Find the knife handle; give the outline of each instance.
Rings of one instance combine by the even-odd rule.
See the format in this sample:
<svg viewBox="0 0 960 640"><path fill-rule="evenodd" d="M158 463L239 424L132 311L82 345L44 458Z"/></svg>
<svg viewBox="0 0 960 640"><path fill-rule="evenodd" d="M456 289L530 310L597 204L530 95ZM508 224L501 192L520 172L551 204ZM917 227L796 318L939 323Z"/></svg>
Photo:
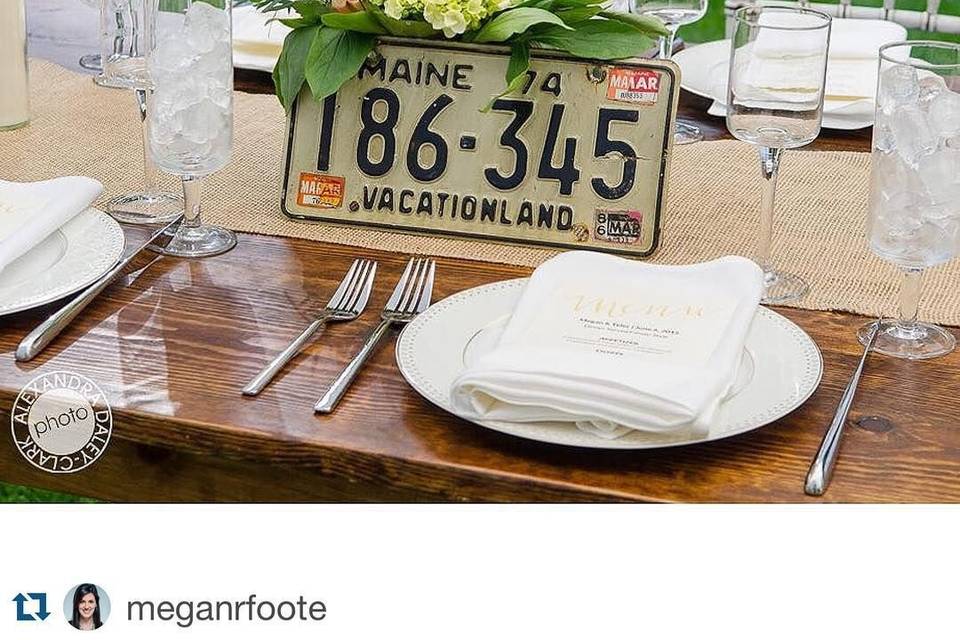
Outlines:
<svg viewBox="0 0 960 640"><path fill-rule="evenodd" d="M139 252L135 252L121 261L103 276L70 302L50 316L33 330L20 342L15 353L15 360L25 362L33 359L101 292L114 281L136 256Z"/></svg>
<svg viewBox="0 0 960 640"><path fill-rule="evenodd" d="M852 404L865 366L866 360L880 327L879 320L865 348L855 371L844 390L832 421L822 441L819 449L808 471L804 487L806 495L817 496L822 496L825 492L832 476L838 455L847 417Z"/></svg>

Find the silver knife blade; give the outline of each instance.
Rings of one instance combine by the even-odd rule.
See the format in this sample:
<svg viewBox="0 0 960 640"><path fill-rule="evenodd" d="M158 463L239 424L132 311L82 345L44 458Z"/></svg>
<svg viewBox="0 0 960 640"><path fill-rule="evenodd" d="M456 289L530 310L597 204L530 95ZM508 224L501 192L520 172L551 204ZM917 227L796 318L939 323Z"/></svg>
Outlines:
<svg viewBox="0 0 960 640"><path fill-rule="evenodd" d="M25 362L34 358L104 289L119 276L124 269L140 254L148 248L157 248L161 250L166 247L179 230L184 218L183 214L154 232L150 238L75 298L40 324L23 339L18 346L15 355L17 361Z"/></svg>

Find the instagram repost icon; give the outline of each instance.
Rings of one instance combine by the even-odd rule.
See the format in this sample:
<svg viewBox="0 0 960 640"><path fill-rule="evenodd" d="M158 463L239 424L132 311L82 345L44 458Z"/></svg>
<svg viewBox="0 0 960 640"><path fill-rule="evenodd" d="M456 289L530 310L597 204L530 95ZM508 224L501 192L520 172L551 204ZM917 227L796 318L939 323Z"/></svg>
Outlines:
<svg viewBox="0 0 960 640"><path fill-rule="evenodd" d="M53 473L70 473L80 471L99 459L108 445L112 431L112 413L106 397L97 385L87 377L74 373L61 371L43 374L34 379L23 388L14 403L11 413L11 432L17 448L27 461L40 469Z"/></svg>

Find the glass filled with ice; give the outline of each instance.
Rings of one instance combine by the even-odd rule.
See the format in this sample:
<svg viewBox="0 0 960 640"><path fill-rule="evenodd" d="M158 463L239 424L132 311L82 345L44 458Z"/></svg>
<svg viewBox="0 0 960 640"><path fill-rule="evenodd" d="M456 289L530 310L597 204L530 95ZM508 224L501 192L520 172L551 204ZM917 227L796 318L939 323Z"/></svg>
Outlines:
<svg viewBox="0 0 960 640"><path fill-rule="evenodd" d="M231 28L231 0L159 0L147 68L155 91L149 106L149 147L151 156L162 171L182 177L185 219L177 236L163 252L183 257L201 257L219 254L232 248L236 243L236 235L227 229L202 223L200 212L200 187L202 178L223 168L230 160L233 138L233 74Z"/></svg>
<svg viewBox="0 0 960 640"><path fill-rule="evenodd" d="M955 348L955 339L949 332L935 325L916 321L923 269L949 261L956 255L960 241L960 44L930 41L894 43L881 47L877 103L872 148L872 164L867 236L870 248L878 256L898 266L903 272L898 319L883 322L874 349L884 354L911 359L931 358L948 353ZM861 342L868 340L871 329L865 326L860 333Z"/></svg>

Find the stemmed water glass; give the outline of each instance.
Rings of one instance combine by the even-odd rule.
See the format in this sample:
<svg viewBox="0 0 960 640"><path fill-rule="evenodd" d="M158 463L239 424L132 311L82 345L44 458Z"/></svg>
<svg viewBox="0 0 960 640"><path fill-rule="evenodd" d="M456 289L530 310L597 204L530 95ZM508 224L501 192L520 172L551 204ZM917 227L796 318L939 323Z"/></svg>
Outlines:
<svg viewBox="0 0 960 640"><path fill-rule="evenodd" d="M148 124L146 116L151 91L151 84L146 69L146 55L150 38L149 23L155 0L101 0L101 57L105 77L109 80L111 86L126 87L135 91L139 117L143 127L144 190L119 196L111 200L107 206L108 213L122 222L150 224L172 220L183 211L183 201L178 195L165 192L159 186L157 169L147 152Z"/></svg>
<svg viewBox="0 0 960 640"><path fill-rule="evenodd" d="M899 267L903 272L898 319L882 322L873 349L887 355L911 359L931 358L949 353L955 348L955 336L938 326L916 321L923 269L951 260L956 255L960 238L960 43L921 41L888 44L880 49L879 78L871 160L872 164L868 222L868 244L875 254ZM860 341L867 339L872 326L860 330Z"/></svg>
<svg viewBox="0 0 960 640"><path fill-rule="evenodd" d="M749 5L737 10L735 31L732 40L728 88L726 125L733 136L758 147L763 181L759 242L755 258L765 273L764 303L780 303L801 298L809 288L800 277L775 270L770 257L776 185L780 160L784 150L807 145L818 136L821 125L831 17L824 13L804 8Z"/></svg>
<svg viewBox="0 0 960 640"><path fill-rule="evenodd" d="M662 19L670 33L660 38L659 59L671 59L676 33L680 26L698 21L705 15L709 0L631 0L631 12L639 14L649 15ZM704 138L698 127L677 120L674 138L674 144L686 144L700 141Z"/></svg>
<svg viewBox="0 0 960 640"><path fill-rule="evenodd" d="M177 0L176 2L160 1L155 14L154 37L148 57L148 69L155 91L149 106L149 147L151 155L161 170L181 177L185 202L185 218L177 235L163 252L180 257L205 257L225 252L236 245L236 236L231 230L201 223L201 178L223 168L230 160L233 134L233 73L231 31L231 0Z"/></svg>
<svg viewBox="0 0 960 640"><path fill-rule="evenodd" d="M101 54L98 53L84 54L80 57L78 62L81 67L87 70L99 72L102 72ZM100 7L100 0L79 0L84 4L90 8L98 11Z"/></svg>

